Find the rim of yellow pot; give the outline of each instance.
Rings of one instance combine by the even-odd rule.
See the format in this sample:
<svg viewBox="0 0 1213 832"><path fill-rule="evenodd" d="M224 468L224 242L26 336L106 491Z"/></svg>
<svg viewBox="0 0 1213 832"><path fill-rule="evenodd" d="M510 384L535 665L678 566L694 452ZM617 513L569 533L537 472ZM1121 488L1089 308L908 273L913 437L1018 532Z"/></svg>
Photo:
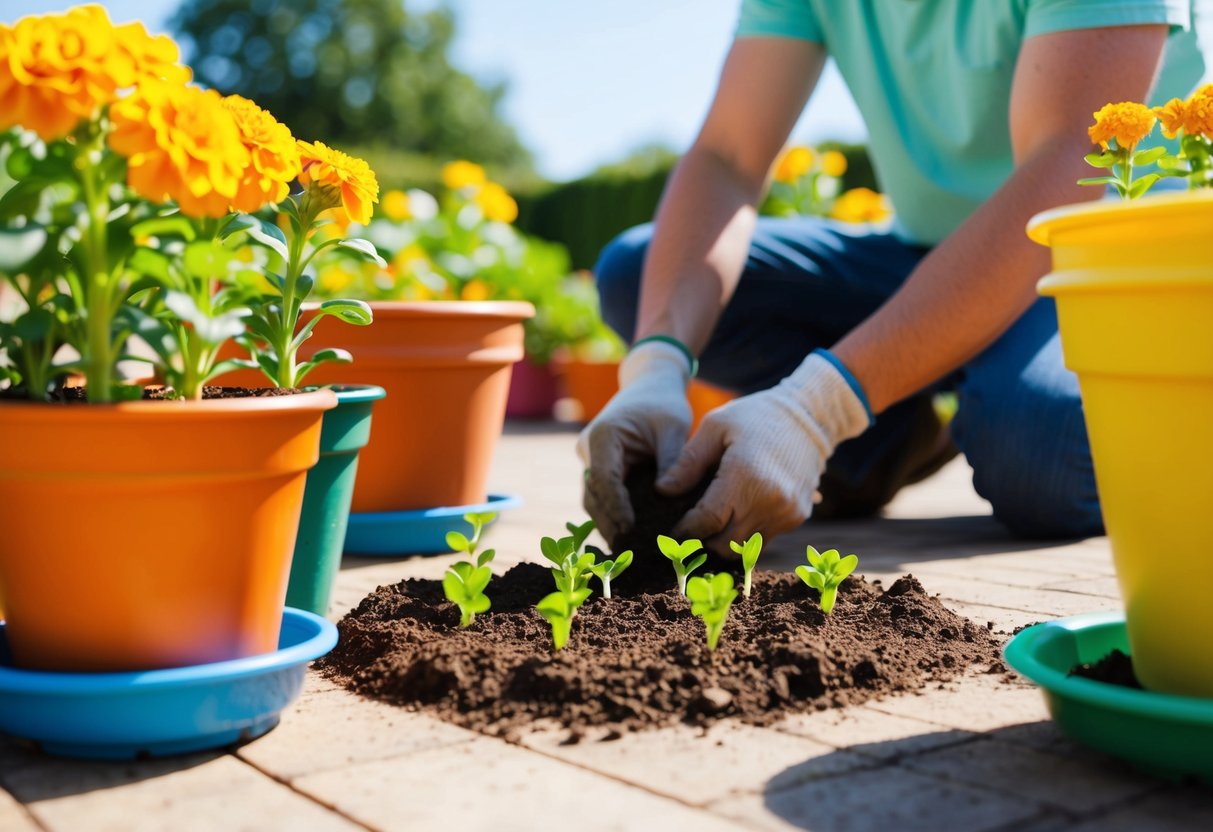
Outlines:
<svg viewBox="0 0 1213 832"><path fill-rule="evenodd" d="M1109 199L1066 205L1041 212L1030 219L1027 226L1027 234L1033 241L1049 247L1056 235L1078 226L1089 225L1093 214L1101 215L1111 222L1119 215L1131 211L1136 219L1153 221L1182 216L1196 203L1213 203L1213 190L1159 193L1132 200Z"/></svg>

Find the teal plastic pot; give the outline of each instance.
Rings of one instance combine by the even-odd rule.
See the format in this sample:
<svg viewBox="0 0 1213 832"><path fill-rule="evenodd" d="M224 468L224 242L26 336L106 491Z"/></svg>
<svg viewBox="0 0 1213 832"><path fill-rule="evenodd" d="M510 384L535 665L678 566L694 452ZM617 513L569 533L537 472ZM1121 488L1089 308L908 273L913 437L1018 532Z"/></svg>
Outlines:
<svg viewBox="0 0 1213 832"><path fill-rule="evenodd" d="M286 600L287 605L323 616L327 614L334 582L338 571L347 527L360 449L366 445L370 437L372 410L375 402L386 395L384 388L368 385L335 385L330 388L337 394L338 406L323 415L319 461L308 473L296 545L292 562Z"/></svg>

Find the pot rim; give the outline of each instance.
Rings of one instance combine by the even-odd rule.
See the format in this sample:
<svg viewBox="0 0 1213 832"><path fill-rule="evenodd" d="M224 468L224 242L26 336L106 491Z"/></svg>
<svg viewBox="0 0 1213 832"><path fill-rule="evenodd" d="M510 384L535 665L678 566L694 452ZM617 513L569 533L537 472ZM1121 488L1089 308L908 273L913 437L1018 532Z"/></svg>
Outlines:
<svg viewBox="0 0 1213 832"><path fill-rule="evenodd" d="M232 414L256 414L303 411L326 411L337 406L338 397L331 389L320 387L289 395L266 397L250 397L193 401L139 401L92 404L83 403L67 405L56 403L0 400L0 412L12 417L27 416L38 420L83 421L98 419L144 418L149 419L160 417L171 419L187 416L222 416Z"/></svg>
<svg viewBox="0 0 1213 832"><path fill-rule="evenodd" d="M1150 195L1134 200L1114 200L1106 199L1064 205L1038 213L1030 219L1026 227L1026 233L1032 241L1049 247L1057 233L1091 224L1095 220L1107 222L1125 218L1126 212L1132 212L1131 220L1136 223L1146 218L1153 220L1188 214L1197 206L1208 206L1213 209L1213 190L1188 191Z"/></svg>
<svg viewBox="0 0 1213 832"><path fill-rule="evenodd" d="M394 317L440 318L479 317L497 317L520 320L531 318L536 314L535 307L530 302L511 300L487 301L469 301L434 300L430 301L368 301L375 314L382 313Z"/></svg>

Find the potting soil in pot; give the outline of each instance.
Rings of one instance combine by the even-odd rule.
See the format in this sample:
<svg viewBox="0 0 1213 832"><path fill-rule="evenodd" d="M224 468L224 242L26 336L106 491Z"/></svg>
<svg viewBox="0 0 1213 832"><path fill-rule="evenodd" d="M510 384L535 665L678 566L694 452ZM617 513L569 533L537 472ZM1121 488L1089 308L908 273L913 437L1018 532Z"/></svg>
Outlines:
<svg viewBox="0 0 1213 832"><path fill-rule="evenodd" d="M521 563L493 580L487 590L493 610L478 616L470 629L459 630L459 611L445 599L439 581L409 580L375 590L339 623L340 642L320 665L328 676L363 694L431 712L460 725L493 734L511 735L539 720L553 720L578 734L585 725L608 725L623 731L683 722L699 725L725 716L767 725L786 713L859 703L878 696L910 691L959 675L971 666L1001 670L1000 641L990 630L948 610L910 575L886 588L855 575L844 582L831 617L817 607L817 594L792 574L755 573L752 597L734 602L715 654L707 649L703 622L690 614L688 601L677 592L670 562L656 552L654 523L664 532L695 497L668 502L651 491L652 470L628 479L644 528L615 544L637 544L634 566L612 581L613 599L603 599L597 579L590 584L595 594L579 609L567 648L554 654L549 627L533 605L555 588L547 567ZM709 562L698 574L721 567Z"/></svg>

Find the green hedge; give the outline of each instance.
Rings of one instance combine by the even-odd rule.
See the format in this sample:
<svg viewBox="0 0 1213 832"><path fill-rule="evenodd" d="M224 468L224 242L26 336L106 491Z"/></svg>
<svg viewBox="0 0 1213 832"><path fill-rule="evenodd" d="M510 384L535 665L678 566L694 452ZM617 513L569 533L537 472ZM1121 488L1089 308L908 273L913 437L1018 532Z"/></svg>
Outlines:
<svg viewBox="0 0 1213 832"><path fill-rule="evenodd" d="M656 164L632 166L622 165L604 169L586 177L529 193L516 194L519 205L518 227L529 234L562 243L568 248L574 268L592 268L603 246L624 229L652 220L674 161L672 156ZM865 146L824 143L818 146L819 150L838 149L848 157L848 169L844 179L844 188L876 187L872 166Z"/></svg>

